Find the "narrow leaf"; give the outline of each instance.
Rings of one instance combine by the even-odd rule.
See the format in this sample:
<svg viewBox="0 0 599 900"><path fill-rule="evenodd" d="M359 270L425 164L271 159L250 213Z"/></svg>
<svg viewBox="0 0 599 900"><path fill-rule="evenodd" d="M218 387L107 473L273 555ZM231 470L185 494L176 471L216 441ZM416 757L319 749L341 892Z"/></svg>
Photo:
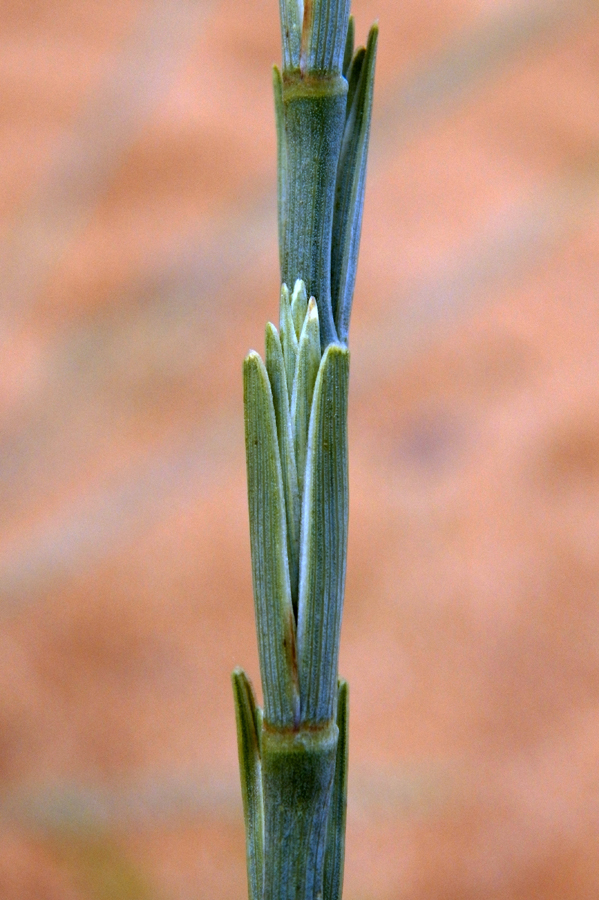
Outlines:
<svg viewBox="0 0 599 900"><path fill-rule="evenodd" d="M295 616L297 613L299 566L299 538L300 506L294 444L283 352L278 332L272 322L266 325L266 367L272 391L281 465L286 515L287 537L287 546L292 602Z"/></svg>
<svg viewBox="0 0 599 900"><path fill-rule="evenodd" d="M352 112L355 118L355 110L353 106L353 102L357 88L360 82L360 78L366 54L366 48L360 47L356 52L351 62L347 76L348 84L348 89L346 113L346 131L347 129L347 120Z"/></svg>
<svg viewBox="0 0 599 900"><path fill-rule="evenodd" d="M300 337L296 370L293 386L291 408L299 495L301 500L303 492L308 436L313 393L321 358L319 323L316 301L311 297Z"/></svg>
<svg viewBox="0 0 599 900"><path fill-rule="evenodd" d="M291 311L291 302L288 288L286 284L282 284L280 299L280 337L282 346L285 365L287 384L289 398L291 398L297 360L298 346L298 339L296 334Z"/></svg>
<svg viewBox="0 0 599 900"><path fill-rule="evenodd" d="M333 718L337 689L337 671L340 630L345 578L348 510L347 437L347 412L349 365L349 351L338 343L327 347L321 362L315 387L311 411L301 525L298 631L298 647L302 722L319 723Z"/></svg>
<svg viewBox="0 0 599 900"><path fill-rule="evenodd" d="M283 266L283 261L286 257L285 245L287 229L285 219L286 201L286 186L287 182L286 173L287 167L283 99L283 87L281 73L277 66L273 66L273 85L275 105L275 119L277 142L278 212L278 229L280 265Z"/></svg>
<svg viewBox="0 0 599 900"><path fill-rule="evenodd" d="M347 802L348 755L349 721L349 691L347 682L343 679L339 679L337 705L337 724L339 731L332 799L329 816L327 845L324 876L323 900L341 900L343 883Z"/></svg>
<svg viewBox="0 0 599 900"><path fill-rule="evenodd" d="M274 726L284 728L293 727L298 718L297 670L295 644L295 624L291 598L287 551L286 517L276 424L271 388L266 369L258 354L252 350L244 362L244 398L246 451L252 571L259 651L266 720Z"/></svg>
<svg viewBox="0 0 599 900"><path fill-rule="evenodd" d="M260 735L261 725L251 683L242 668L235 668L232 678L237 729L238 749L246 838L246 857L248 877L249 900L261 900L262 896L264 833L264 815L260 750Z"/></svg>
<svg viewBox="0 0 599 900"><path fill-rule="evenodd" d="M354 54L355 32L355 21L353 15L349 16L344 54L342 70L342 74L347 78L347 74Z"/></svg>
<svg viewBox="0 0 599 900"><path fill-rule="evenodd" d="M340 158L337 178L331 263L331 296L337 331L341 342L347 340L356 273L362 220L368 147L372 107L378 26L374 25L370 31L364 60L361 66L358 84L353 94L351 107L347 119Z"/></svg>
<svg viewBox="0 0 599 900"><path fill-rule="evenodd" d="M307 310L308 300L305 284L301 279L298 279L295 284L291 302L291 311L295 329L296 335L299 339L306 315Z"/></svg>

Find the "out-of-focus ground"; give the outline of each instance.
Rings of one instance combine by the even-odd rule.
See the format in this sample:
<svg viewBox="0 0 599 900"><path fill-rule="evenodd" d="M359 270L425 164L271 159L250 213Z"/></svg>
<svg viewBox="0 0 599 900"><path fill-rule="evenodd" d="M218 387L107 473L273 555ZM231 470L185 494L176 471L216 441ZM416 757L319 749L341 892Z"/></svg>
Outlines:
<svg viewBox="0 0 599 900"><path fill-rule="evenodd" d="M250 347L262 348L264 322L277 314L275 147L269 66L280 58L276 0L27 0L0 4L0 334L0 899L10 900L239 900L246 895L243 833L229 671L240 663L258 680L251 592L242 425L241 360ZM381 38L361 260L352 326L350 547L340 670L351 684L351 763L345 899L358 900L597 900L599 885L599 6L589 0L354 0L359 37L378 16Z"/></svg>

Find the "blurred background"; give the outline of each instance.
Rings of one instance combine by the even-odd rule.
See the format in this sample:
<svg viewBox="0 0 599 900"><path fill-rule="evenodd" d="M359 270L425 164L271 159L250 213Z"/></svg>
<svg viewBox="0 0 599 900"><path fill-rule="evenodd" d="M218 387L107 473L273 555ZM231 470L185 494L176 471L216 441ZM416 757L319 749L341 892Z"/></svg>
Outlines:
<svg viewBox="0 0 599 900"><path fill-rule="evenodd" d="M241 663L258 682L245 491L241 362L250 346L262 350L264 324L278 309L274 130L269 66L280 58L276 0L4 0L0 7L0 611L0 892L2 900L233 900L246 897L244 843L229 672ZM345 900L597 900L599 879L599 5L588 0L353 0L359 38L378 17L381 36L362 249L352 326L350 547L340 671L351 685L351 761Z"/></svg>

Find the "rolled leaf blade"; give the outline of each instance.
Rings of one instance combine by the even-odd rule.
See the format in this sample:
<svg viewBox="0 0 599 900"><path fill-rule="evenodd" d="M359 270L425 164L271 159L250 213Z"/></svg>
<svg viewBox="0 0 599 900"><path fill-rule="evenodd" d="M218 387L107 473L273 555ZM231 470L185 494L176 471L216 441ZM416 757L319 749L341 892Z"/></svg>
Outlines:
<svg viewBox="0 0 599 900"><path fill-rule="evenodd" d="M360 68L359 80L354 92L351 106L346 123L337 176L331 262L331 300L339 341L347 341L357 266L362 219L369 137L372 109L378 26L374 25L370 32L363 63Z"/></svg>
<svg viewBox="0 0 599 900"><path fill-rule="evenodd" d="M287 207L286 192L287 181L286 176L287 167L283 101L283 86L281 73L277 66L273 66L273 87L275 106L275 120L277 143L277 181L278 203L278 230L280 267L282 267L286 256L285 244L287 231L285 217L285 212Z"/></svg>
<svg viewBox="0 0 599 900"><path fill-rule="evenodd" d="M356 111L353 102L356 92L360 82L360 78L366 54L366 48L360 46L353 57L347 74L348 86L348 90L346 114L346 135L347 133L347 120L352 113L355 121Z"/></svg>
<svg viewBox="0 0 599 900"><path fill-rule="evenodd" d="M291 417L293 429L299 496L302 497L303 493L309 427L313 393L321 358L318 310L315 301L311 297L300 337L291 404Z"/></svg>
<svg viewBox="0 0 599 900"><path fill-rule="evenodd" d="M355 21L353 15L349 16L342 68L342 73L347 79L347 74L354 54L355 32Z"/></svg>
<svg viewBox="0 0 599 900"><path fill-rule="evenodd" d="M252 685L242 668L236 668L232 675L233 692L236 718L240 774L245 826L249 900L261 900L262 894L264 835L264 813L260 750L260 735L261 725Z"/></svg>
<svg viewBox="0 0 599 900"><path fill-rule="evenodd" d="M347 411L349 368L349 353L346 347L333 343L327 347L321 362L315 387L311 411L302 513L300 548L300 573L298 627L298 650L302 722L316 724L333 718L336 700L338 652L345 579L348 514L347 433Z"/></svg>
<svg viewBox="0 0 599 900"><path fill-rule="evenodd" d="M244 399L246 452L252 572L260 664L266 720L275 727L284 728L294 727L298 719L299 706L295 636L295 622L291 597L287 549L286 517L276 423L271 387L266 369L258 354L252 350L244 362Z"/></svg>
<svg viewBox="0 0 599 900"><path fill-rule="evenodd" d="M323 900L341 900L342 894L345 847L345 839L347 804L348 760L349 718L349 690L347 682L343 679L338 680L337 714L336 718L339 731L336 756L335 772L329 817L326 856L325 860Z"/></svg>
<svg viewBox="0 0 599 900"><path fill-rule="evenodd" d="M286 514L287 542L291 595L295 616L297 613L299 569L299 549L300 503L291 417L284 360L281 342L276 327L269 322L266 328L266 357L265 361L272 392L278 439Z"/></svg>
<svg viewBox="0 0 599 900"><path fill-rule="evenodd" d="M291 400L292 392L297 360L298 346L298 339L296 334L291 311L291 302L289 290L286 284L283 284L281 289L280 298L280 336L285 364L288 391L288 395Z"/></svg>

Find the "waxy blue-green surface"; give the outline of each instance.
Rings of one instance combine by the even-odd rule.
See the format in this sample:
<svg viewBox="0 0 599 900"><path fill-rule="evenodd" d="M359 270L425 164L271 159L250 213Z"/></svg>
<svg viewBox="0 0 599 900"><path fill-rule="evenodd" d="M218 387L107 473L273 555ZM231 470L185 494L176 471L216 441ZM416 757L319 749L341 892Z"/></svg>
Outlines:
<svg viewBox="0 0 599 900"><path fill-rule="evenodd" d="M244 362L244 396L246 449L252 567L260 665L266 718L274 727L294 728L299 717L299 696L297 679L295 621L292 604L288 562L286 517L281 466L272 393L266 369L258 354L252 351Z"/></svg>
<svg viewBox="0 0 599 900"><path fill-rule="evenodd" d="M301 721L311 724L318 724L334 719L337 684L337 669L346 566L348 511L349 505L347 463L347 409L349 370L349 351L336 343L327 347L321 363L315 387L309 428L306 473L302 506L297 652L299 671Z"/></svg>
<svg viewBox="0 0 599 900"><path fill-rule="evenodd" d="M246 832L249 900L340 900L342 891L347 790L348 730L348 688L337 672L346 565L348 514L347 426L349 372L348 329L354 289L362 216L377 37L376 25L370 32L367 47L354 51L354 22L349 16L349 0L280 0L284 66L273 73L278 154L279 240L281 280L279 327L267 324L265 363L252 351L244 363L244 394L252 572L264 706L262 717L246 675L239 669L233 675Z"/></svg>

